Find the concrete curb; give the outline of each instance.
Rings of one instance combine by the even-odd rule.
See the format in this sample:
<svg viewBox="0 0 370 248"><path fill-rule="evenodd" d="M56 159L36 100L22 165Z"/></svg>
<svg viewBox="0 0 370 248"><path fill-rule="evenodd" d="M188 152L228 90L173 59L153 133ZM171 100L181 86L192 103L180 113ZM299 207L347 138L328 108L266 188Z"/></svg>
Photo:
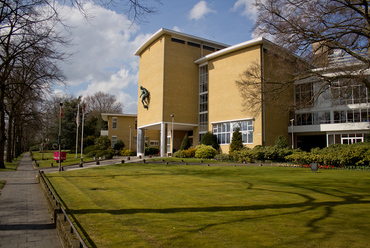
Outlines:
<svg viewBox="0 0 370 248"><path fill-rule="evenodd" d="M41 177L41 171L38 174L38 180L43 193L47 200L49 207L51 211L53 220L61 242L64 248L73 248L88 247L84 242L82 245L75 231L76 230L75 226L74 229L67 220L65 215L62 211L61 207L59 204L52 191L49 190L48 186Z"/></svg>

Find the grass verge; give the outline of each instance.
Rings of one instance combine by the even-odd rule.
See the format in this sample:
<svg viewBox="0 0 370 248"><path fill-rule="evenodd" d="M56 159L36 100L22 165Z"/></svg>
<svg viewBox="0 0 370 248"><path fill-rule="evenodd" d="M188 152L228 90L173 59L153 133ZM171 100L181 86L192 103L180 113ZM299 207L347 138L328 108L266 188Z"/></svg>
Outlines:
<svg viewBox="0 0 370 248"><path fill-rule="evenodd" d="M0 171L15 171L17 168L23 156L23 154L20 155L20 156L14 159L11 163L7 162L5 162L5 169L1 169L0 167Z"/></svg>
<svg viewBox="0 0 370 248"><path fill-rule="evenodd" d="M317 173L312 173L310 169L267 166L200 166L178 165L123 164L80 170L46 174L70 214L93 247L322 247L366 247L370 240L368 233L370 229L370 173L361 171L321 170Z"/></svg>
<svg viewBox="0 0 370 248"><path fill-rule="evenodd" d="M0 190L3 188L6 182L7 181L0 180Z"/></svg>
<svg viewBox="0 0 370 248"><path fill-rule="evenodd" d="M54 159L54 151L50 151L42 153L43 152L33 151L32 154L33 159L37 160L37 162L39 165L39 167L51 167L51 163L53 163L53 166L56 167L59 165ZM66 160L61 163L61 166L63 166L80 163L80 153L77 158L75 158L75 154L72 154L67 152L66 155ZM86 162L93 161L93 158L83 158L83 161Z"/></svg>

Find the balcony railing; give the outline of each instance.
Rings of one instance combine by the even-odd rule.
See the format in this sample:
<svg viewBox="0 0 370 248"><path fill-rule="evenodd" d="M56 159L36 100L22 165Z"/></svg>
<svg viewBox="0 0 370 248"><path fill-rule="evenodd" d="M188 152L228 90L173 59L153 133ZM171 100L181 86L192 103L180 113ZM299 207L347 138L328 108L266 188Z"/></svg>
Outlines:
<svg viewBox="0 0 370 248"><path fill-rule="evenodd" d="M353 64L358 64L363 62L354 57L350 55L343 52L334 52L333 54L329 54L328 57L329 65L335 66L334 65ZM368 51L364 50L363 51L356 53L362 57L369 57L369 55Z"/></svg>

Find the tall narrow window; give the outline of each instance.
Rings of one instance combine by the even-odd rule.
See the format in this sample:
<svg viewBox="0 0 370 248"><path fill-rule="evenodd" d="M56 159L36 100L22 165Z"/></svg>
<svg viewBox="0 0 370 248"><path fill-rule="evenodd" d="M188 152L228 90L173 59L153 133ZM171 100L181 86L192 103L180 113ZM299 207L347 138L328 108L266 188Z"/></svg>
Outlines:
<svg viewBox="0 0 370 248"><path fill-rule="evenodd" d="M112 120L112 129L117 129L117 117L113 117Z"/></svg>
<svg viewBox="0 0 370 248"><path fill-rule="evenodd" d="M201 66L199 69L199 141L200 141L202 137L208 130L208 65L204 65L206 66Z"/></svg>

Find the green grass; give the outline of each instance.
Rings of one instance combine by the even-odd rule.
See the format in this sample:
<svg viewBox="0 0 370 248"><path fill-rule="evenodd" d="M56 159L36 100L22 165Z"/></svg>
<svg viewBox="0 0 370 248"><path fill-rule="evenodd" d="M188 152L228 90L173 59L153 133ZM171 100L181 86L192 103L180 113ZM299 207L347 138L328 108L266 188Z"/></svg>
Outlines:
<svg viewBox="0 0 370 248"><path fill-rule="evenodd" d="M72 218L93 247L322 247L367 247L370 240L370 172L331 170L319 170L319 173L312 173L310 169L277 167L271 166L200 166L178 165L123 164L59 173L46 174L67 208Z"/></svg>
<svg viewBox="0 0 370 248"><path fill-rule="evenodd" d="M7 181L0 180L0 190L3 188L6 182Z"/></svg>
<svg viewBox="0 0 370 248"><path fill-rule="evenodd" d="M21 154L21 155L13 160L12 163L6 162L5 163L5 169L1 169L0 167L0 171L15 171L17 168L23 156L23 154Z"/></svg>
<svg viewBox="0 0 370 248"><path fill-rule="evenodd" d="M150 163L150 161L163 161L164 159L164 162L181 162L183 161L189 163L225 163L227 162L224 162L212 159L208 159L192 158L184 158L168 157L162 158L162 157L160 158L153 158L147 159L148 163ZM228 162L231 163L233 162Z"/></svg>
<svg viewBox="0 0 370 248"><path fill-rule="evenodd" d="M39 167L51 167L51 163L53 163L53 166L57 167L59 164L54 159L54 151L50 151L42 153L43 152L33 151L32 153L32 157L36 160L39 165ZM76 159L75 157L75 153L73 154L67 152L66 155L67 156L66 160L61 163L61 166L64 166L74 164L78 164L80 161L80 155L79 153ZM86 162L93 161L93 158L85 158L84 156L83 161Z"/></svg>

